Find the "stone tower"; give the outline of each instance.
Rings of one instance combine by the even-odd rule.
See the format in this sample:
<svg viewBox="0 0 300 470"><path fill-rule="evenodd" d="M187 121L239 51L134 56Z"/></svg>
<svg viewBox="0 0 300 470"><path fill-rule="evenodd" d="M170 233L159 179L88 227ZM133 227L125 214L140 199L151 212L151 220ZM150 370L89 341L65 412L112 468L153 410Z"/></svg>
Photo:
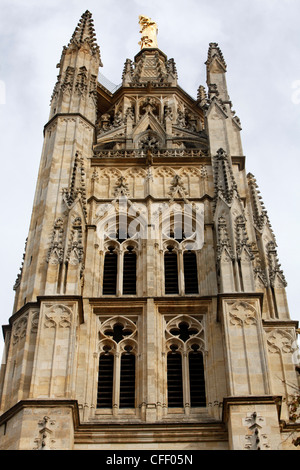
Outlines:
<svg viewBox="0 0 300 470"><path fill-rule="evenodd" d="M289 399L298 383L295 359L297 322L290 320L285 290L286 282L278 260L274 235L254 175L246 173L240 134L242 125L233 111L226 84L226 64L218 44L210 43L206 62L207 87L199 86L197 99L193 99L179 86L175 62L157 47L157 24L147 17L140 17L141 48L133 60L126 59L121 85L112 91L99 78L100 56L90 12L85 11L68 45L63 48L57 81L53 92L49 119L44 128L44 142L31 221L22 268L16 282L14 312L4 328L5 349L0 378L0 449L162 449L290 449L297 427L290 419Z"/></svg>

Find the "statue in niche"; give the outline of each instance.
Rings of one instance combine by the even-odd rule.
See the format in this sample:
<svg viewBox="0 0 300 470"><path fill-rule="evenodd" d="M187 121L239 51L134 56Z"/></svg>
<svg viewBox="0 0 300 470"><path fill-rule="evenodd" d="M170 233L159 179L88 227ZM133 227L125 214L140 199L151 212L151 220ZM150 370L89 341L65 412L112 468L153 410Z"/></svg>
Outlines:
<svg viewBox="0 0 300 470"><path fill-rule="evenodd" d="M157 39L158 29L157 25L151 18L141 15L139 17L139 23L141 27L140 33L142 34L141 40L138 45L141 45L141 49L146 48L158 48Z"/></svg>

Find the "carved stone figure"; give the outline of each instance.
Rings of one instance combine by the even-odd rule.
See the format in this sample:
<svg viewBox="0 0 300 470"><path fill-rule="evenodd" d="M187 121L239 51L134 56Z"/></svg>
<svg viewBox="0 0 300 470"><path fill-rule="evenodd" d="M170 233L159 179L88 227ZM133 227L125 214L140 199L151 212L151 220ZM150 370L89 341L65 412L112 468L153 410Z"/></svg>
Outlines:
<svg viewBox="0 0 300 470"><path fill-rule="evenodd" d="M157 39L158 30L157 25L151 18L141 15L139 17L139 23L141 27L140 33L142 34L141 40L138 45L141 45L141 49L146 48L158 48Z"/></svg>

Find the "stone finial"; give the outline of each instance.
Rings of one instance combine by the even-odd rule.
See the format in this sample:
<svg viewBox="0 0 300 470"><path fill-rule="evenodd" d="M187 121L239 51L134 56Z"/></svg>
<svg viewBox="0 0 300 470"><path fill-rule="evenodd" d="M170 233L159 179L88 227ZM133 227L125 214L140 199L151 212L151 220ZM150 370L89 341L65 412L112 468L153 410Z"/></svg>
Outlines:
<svg viewBox="0 0 300 470"><path fill-rule="evenodd" d="M221 65L225 72L226 72L227 68L227 66L223 56L222 52L217 43L210 43L209 46L208 55L206 63L207 67L209 68L214 60L215 59L217 59L218 63Z"/></svg>
<svg viewBox="0 0 300 470"><path fill-rule="evenodd" d="M89 44L90 48L91 48L92 54L98 56L100 62L100 66L102 66L100 55L100 50L98 44L97 46L96 37L92 15L87 9L86 12L82 15L76 28L71 38L69 45L74 44L72 45L80 46L85 43Z"/></svg>

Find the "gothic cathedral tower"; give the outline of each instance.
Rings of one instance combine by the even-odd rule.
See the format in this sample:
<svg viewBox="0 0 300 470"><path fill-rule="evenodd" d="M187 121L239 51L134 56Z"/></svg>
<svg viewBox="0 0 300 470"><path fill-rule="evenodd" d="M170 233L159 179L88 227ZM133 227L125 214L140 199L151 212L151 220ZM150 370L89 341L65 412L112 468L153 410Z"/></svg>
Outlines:
<svg viewBox="0 0 300 470"><path fill-rule="evenodd" d="M210 43L206 62L207 88L200 85L196 101L179 86L175 63L158 48L156 40L157 26L150 18L140 16L141 48L133 60L126 59L120 87L112 91L99 79L100 55L90 11L85 11L68 45L62 49L57 82L53 92L49 119L44 129L44 141L31 221L22 268L15 285L15 306L8 325L4 327L5 349L0 378L0 449L214 449L293 449L291 432L298 429L290 420L288 401L298 380L294 356L297 322L290 320L285 290L286 282L278 261L275 238L254 175L246 173L240 134L240 121L233 111L226 84L226 64L218 44Z"/></svg>

